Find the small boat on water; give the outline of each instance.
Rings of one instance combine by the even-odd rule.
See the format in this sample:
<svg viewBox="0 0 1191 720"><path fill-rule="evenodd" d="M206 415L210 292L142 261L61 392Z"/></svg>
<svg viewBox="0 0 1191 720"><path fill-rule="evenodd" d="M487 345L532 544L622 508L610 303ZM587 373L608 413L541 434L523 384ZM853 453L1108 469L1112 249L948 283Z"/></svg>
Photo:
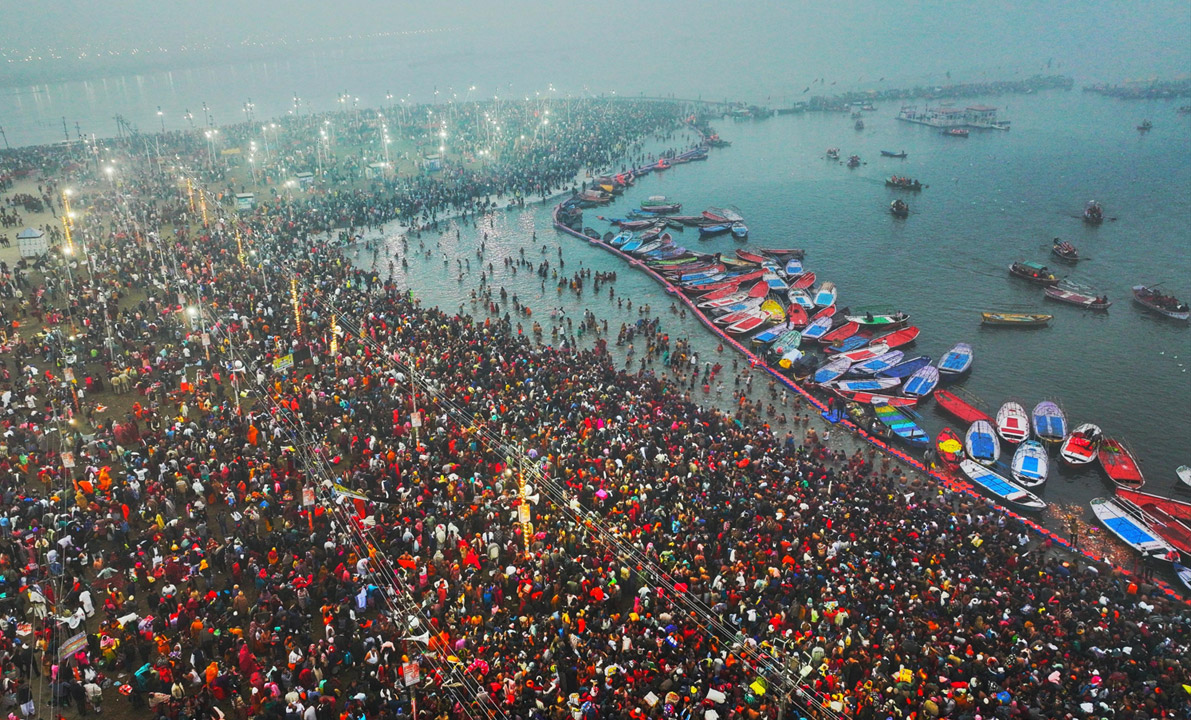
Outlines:
<svg viewBox="0 0 1191 720"><path fill-rule="evenodd" d="M1064 412L1056 402L1045 400L1038 403L1032 410L1031 418L1034 435L1043 442L1052 444L1062 442L1067 433L1067 421Z"/></svg>
<svg viewBox="0 0 1191 720"><path fill-rule="evenodd" d="M962 442L958 434L951 427L944 427L936 437L936 451L940 460L952 467L958 466L964 457L964 450Z"/></svg>
<svg viewBox="0 0 1191 720"><path fill-rule="evenodd" d="M1079 261L1079 255L1077 249L1069 242L1063 241L1058 238L1054 238L1052 248L1052 254L1064 261L1073 263Z"/></svg>
<svg viewBox="0 0 1191 720"><path fill-rule="evenodd" d="M846 358L837 356L817 368L812 377L812 382L819 385L824 385L841 377L848 371L852 363Z"/></svg>
<svg viewBox="0 0 1191 720"><path fill-rule="evenodd" d="M1181 583L1189 590L1191 590L1191 568L1186 567L1175 561L1172 566Z"/></svg>
<svg viewBox="0 0 1191 720"><path fill-rule="evenodd" d="M1027 328L1046 326L1053 317L1052 315L1037 313L1033 314L1001 312L981 312L982 324L993 326Z"/></svg>
<svg viewBox="0 0 1191 720"><path fill-rule="evenodd" d="M1137 126L1137 130L1143 133L1147 132L1152 129L1153 125L1152 122L1145 118L1142 123Z"/></svg>
<svg viewBox="0 0 1191 720"><path fill-rule="evenodd" d="M791 326L801 328L808 324L810 320L805 308L801 305L792 302L787 308L787 321Z"/></svg>
<svg viewBox="0 0 1191 720"><path fill-rule="evenodd" d="M827 149L825 155L827 159L839 160L840 154L840 149L833 147Z"/></svg>
<svg viewBox="0 0 1191 720"><path fill-rule="evenodd" d="M909 319L909 315L894 308L884 307L873 307L869 308L858 308L850 309L844 313L847 320L857 322L863 327L870 327L880 329L890 329L901 326L907 323Z"/></svg>
<svg viewBox="0 0 1191 720"><path fill-rule="evenodd" d="M739 259L759 265L766 263L769 259L764 255L741 248L737 248L734 253Z"/></svg>
<svg viewBox="0 0 1191 720"><path fill-rule="evenodd" d="M936 367L928 364L922 367L908 378L902 391L906 396L921 397L927 397L939 383L939 373ZM880 377L879 380L890 379L897 379Z"/></svg>
<svg viewBox="0 0 1191 720"><path fill-rule="evenodd" d="M755 331L765 324L771 321L769 317L766 313L758 313L740 319L725 328L725 332L732 335L737 335L744 334Z"/></svg>
<svg viewBox="0 0 1191 720"><path fill-rule="evenodd" d="M1134 457L1121 442L1113 438L1105 438L1101 440L1097 452L1097 456L1105 473L1112 482L1119 487L1136 490L1144 485L1145 479Z"/></svg>
<svg viewBox="0 0 1191 720"><path fill-rule="evenodd" d="M903 218L908 217L910 210L907 203L899 198L894 200L890 205L890 213L896 217Z"/></svg>
<svg viewBox="0 0 1191 720"><path fill-rule="evenodd" d="M1011 473L1014 479L1024 487L1031 488L1041 486L1047 479L1049 468L1049 458L1043 445L1037 441L1027 440L1019 445L1011 460Z"/></svg>
<svg viewBox="0 0 1191 720"><path fill-rule="evenodd" d="M991 424L992 420L991 416L977 405L984 403L974 396L964 397L951 390L945 389L938 389L935 393L935 400L940 409L950 414L966 424L970 424L980 420Z"/></svg>
<svg viewBox="0 0 1191 720"><path fill-rule="evenodd" d="M877 419L891 431L896 439L913 448L924 448L930 445L931 437L911 418L912 414L917 418L917 415L898 408L887 403L873 405L873 411Z"/></svg>
<svg viewBox="0 0 1191 720"><path fill-rule="evenodd" d="M787 277L794 278L804 274L804 268L801 260L796 258L790 258L787 262L783 269Z"/></svg>
<svg viewBox="0 0 1191 720"><path fill-rule="evenodd" d="M1089 224L1098 225L1104 221L1103 210L1100 204L1094 200L1090 200L1085 206L1083 213L1083 218L1085 222Z"/></svg>
<svg viewBox="0 0 1191 720"><path fill-rule="evenodd" d="M760 306L761 311L766 313L769 317L770 321L777 323L783 323L787 320L784 308L777 301L770 299L766 299Z"/></svg>
<svg viewBox="0 0 1191 720"><path fill-rule="evenodd" d="M896 387L900 384L900 380L893 378L869 378L865 379L844 379L833 381L830 386L835 389L847 392L863 392L876 393Z"/></svg>
<svg viewBox="0 0 1191 720"><path fill-rule="evenodd" d="M1003 404L996 415L996 428L999 436L1008 443L1015 445L1029 438L1030 434L1030 420L1023 406L1017 402L1009 401Z"/></svg>
<svg viewBox="0 0 1191 720"><path fill-rule="evenodd" d="M731 225L724 223L717 224L711 224L699 226L699 232L701 237L712 237L724 234L731 230Z"/></svg>
<svg viewBox="0 0 1191 720"><path fill-rule="evenodd" d="M860 157L857 155L853 155L848 158L847 165L850 168L854 168L858 167L861 163Z"/></svg>
<svg viewBox="0 0 1191 720"><path fill-rule="evenodd" d="M747 226L741 222L735 222L729 227L734 237L738 239L747 239L749 232Z"/></svg>
<svg viewBox="0 0 1191 720"><path fill-rule="evenodd" d="M892 350L884 353L876 357L854 364L850 372L855 375L866 376L872 376L889 369L895 366L902 361L904 354L901 350ZM898 380L900 384L900 378L889 378Z"/></svg>
<svg viewBox="0 0 1191 720"><path fill-rule="evenodd" d="M782 355L791 350L799 348L801 341L801 333L797 330L788 330L781 335L775 340L770 349L775 354Z"/></svg>
<svg viewBox="0 0 1191 720"><path fill-rule="evenodd" d="M826 354L848 353L863 348L871 342L871 338L861 335L855 335L826 344L823 349ZM824 341L820 339L821 344Z"/></svg>
<svg viewBox="0 0 1191 720"><path fill-rule="evenodd" d="M1056 285L1060 279L1043 264L1031 261L1017 261L1009 266L1010 273L1015 276L1037 284L1048 286Z"/></svg>
<svg viewBox="0 0 1191 720"><path fill-rule="evenodd" d="M815 293L814 298L814 305L817 307L826 307L834 304L837 297L837 292L834 283L825 280L819 287Z"/></svg>
<svg viewBox="0 0 1191 720"><path fill-rule="evenodd" d="M1146 556L1165 561L1176 561L1180 559L1178 551L1155 531L1139 512L1128 510L1125 504L1109 498L1098 498L1091 501L1091 506L1095 515L1106 528L1126 544Z"/></svg>
<svg viewBox="0 0 1191 720"><path fill-rule="evenodd" d="M916 326L908 326L874 338L873 342L883 342L892 349L909 345L915 342L920 334L920 329Z"/></svg>
<svg viewBox="0 0 1191 720"><path fill-rule="evenodd" d="M970 425L965 435L965 448L969 457L979 463L990 466L996 463L1000 456L1000 446L992 426L988 421L978 420Z"/></svg>
<svg viewBox="0 0 1191 720"><path fill-rule="evenodd" d="M948 128L941 133L945 136L961 138L968 138L970 133L967 129L961 128Z"/></svg>
<svg viewBox="0 0 1191 720"><path fill-rule="evenodd" d="M854 130L860 131L864 129L865 125L862 119L857 119L854 124Z"/></svg>
<svg viewBox="0 0 1191 720"><path fill-rule="evenodd" d="M876 372L879 377L907 378L927 366L931 366L932 358L924 355L906 359L899 363L889 368Z"/></svg>
<svg viewBox="0 0 1191 720"><path fill-rule="evenodd" d="M820 317L806 326L802 332L803 338L811 340L817 340L831 330L833 322L831 317Z"/></svg>
<svg viewBox="0 0 1191 720"><path fill-rule="evenodd" d="M833 329L824 335L819 340L820 344L830 346L844 341L855 336L860 328L859 324L849 321Z"/></svg>
<svg viewBox="0 0 1191 720"><path fill-rule="evenodd" d="M790 329L788 325L778 325L763 330L750 338L750 344L762 346L771 344L785 332Z"/></svg>
<svg viewBox="0 0 1191 720"><path fill-rule="evenodd" d="M1149 522L1152 529L1182 553L1191 553L1191 503L1135 490L1131 490L1118 487L1115 492L1115 497L1119 502L1130 504L1138 508Z"/></svg>
<svg viewBox="0 0 1191 720"><path fill-rule="evenodd" d="M1184 490L1191 490L1191 466L1183 465L1176 468L1176 475L1180 484Z"/></svg>
<svg viewBox="0 0 1191 720"><path fill-rule="evenodd" d="M1135 301L1145 307L1166 317L1186 323L1191 317L1191 310L1187 303L1180 301L1173 296L1162 293L1153 286L1137 285L1132 288Z"/></svg>
<svg viewBox="0 0 1191 720"><path fill-rule="evenodd" d="M805 272L792 281L790 285L794 289L808 290L812 286L813 286L817 278L815 272Z"/></svg>
<svg viewBox="0 0 1191 720"><path fill-rule="evenodd" d="M1046 503L1031 492L986 467L976 463L969 459L965 459L960 461L960 467L966 477L974 484L997 500L1017 510L1032 512L1037 512L1045 509Z"/></svg>
<svg viewBox="0 0 1191 720"><path fill-rule="evenodd" d="M1089 464L1096 459L1099 442L1102 438L1102 430L1093 423L1084 423L1073 430L1062 442L1059 449L1059 457L1066 464L1073 467L1081 467Z"/></svg>
<svg viewBox="0 0 1191 720"><path fill-rule="evenodd" d="M946 378L955 378L969 371L972 367L974 360L974 351L968 343L957 343L939 360L937 366L942 376Z"/></svg>
<svg viewBox="0 0 1191 720"><path fill-rule="evenodd" d="M894 158L904 158L908 157L907 153L904 150L900 152L896 152L888 150L881 150L880 152L881 156L885 157Z"/></svg>
<svg viewBox="0 0 1191 720"><path fill-rule="evenodd" d="M1072 285L1066 286L1064 282L1059 285L1045 288L1044 293L1047 298L1057 301L1075 305L1090 310L1103 311L1108 309L1112 304L1105 295L1097 295L1081 292Z"/></svg>
<svg viewBox="0 0 1191 720"><path fill-rule="evenodd" d="M837 394L854 403L868 405L886 405L892 407L903 407L912 408L918 403L917 398L878 394L862 391L836 390Z"/></svg>
<svg viewBox="0 0 1191 720"><path fill-rule="evenodd" d="M888 352L889 348L882 343L875 343L866 347L848 352L839 354L837 357L843 357L848 359L852 363L862 363L866 361L880 356Z"/></svg>
<svg viewBox="0 0 1191 720"><path fill-rule="evenodd" d="M921 183L919 180L901 176L891 176L884 181L887 187L916 192L920 191L928 186Z"/></svg>
<svg viewBox="0 0 1191 720"><path fill-rule="evenodd" d="M800 289L790 288L787 292L787 298L793 304L797 305L807 311L814 309L814 301L805 290Z"/></svg>

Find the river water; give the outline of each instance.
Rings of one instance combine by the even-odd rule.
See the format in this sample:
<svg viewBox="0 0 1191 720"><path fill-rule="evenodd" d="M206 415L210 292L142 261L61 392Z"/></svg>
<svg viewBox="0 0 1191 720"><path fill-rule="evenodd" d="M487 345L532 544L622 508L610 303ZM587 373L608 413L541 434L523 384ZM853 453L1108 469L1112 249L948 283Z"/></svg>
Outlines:
<svg viewBox="0 0 1191 720"><path fill-rule="evenodd" d="M976 352L975 371L960 385L986 401L992 413L1005 400L1016 399L1029 408L1046 397L1060 401L1073 423L1094 422L1135 449L1152 493L1169 494L1175 489L1174 467L1191 461L1191 328L1149 315L1131 301L1131 285L1158 282L1182 299L1191 298L1188 222L1191 217L1191 118L1176 115L1170 104L1128 104L1077 92L1057 92L987 100L1013 121L1013 131L974 131L968 140L943 137L936 130L896 121L896 106L865 114L866 129L856 132L848 115L812 114L776 117L765 121L719 121L716 128L734 144L704 161L646 177L609 208L586 211L585 224L605 230L595 215L619 216L648 195L663 194L684 203L684 214L712 205L736 204L742 211L752 232L746 245L806 248L805 266L838 285L841 305L894 304L908 312L922 333L913 352L937 358L957 341L971 342ZM410 240L411 266L393 276L429 304L471 310L466 294L479 283L478 244L486 234L485 263L494 263L497 282L535 310L534 319L549 327L551 309L562 307L577 322L585 308L608 320L613 339L620 323L637 319L640 306L648 304L672 335L690 337L703 359L731 363L729 351L717 356L715 338L689 315L684 321L668 311L672 301L656 282L609 253L551 229L551 204L493 215L421 237L432 258L416 254L419 240ZM635 300L632 312L588 291L580 298L522 268L515 276L501 265L504 257L556 260L562 247L568 275L579 267L619 272L615 294ZM1035 260L1107 294L1114 303L1108 313L1092 313L1044 299L1041 289L1009 276L1006 267L1016 259ZM1081 505L1112 490L1095 471L1075 475L1054 473L1039 494L1052 502ZM981 328L979 312L992 308L1053 313L1049 328L1031 330ZM908 198L913 213L905 221L892 218L886 208L897 194L882 183L892 173L919 178L931 187ZM1053 236L1073 242L1085 258L1075 267L1049 262ZM694 249L730 252L738 245L731 237L702 241L690 230L676 240ZM1085 201L1099 199L1111 221L1092 228L1079 219ZM853 170L823 157L829 146L860 155L865 164ZM928 401L921 409L925 427L933 433L950 422ZM455 260L470 260L473 270L459 283ZM880 158L881 148L909 153L906 160ZM1144 136L1134 129L1147 116L1155 128ZM388 235L389 248L400 247L394 235Z"/></svg>

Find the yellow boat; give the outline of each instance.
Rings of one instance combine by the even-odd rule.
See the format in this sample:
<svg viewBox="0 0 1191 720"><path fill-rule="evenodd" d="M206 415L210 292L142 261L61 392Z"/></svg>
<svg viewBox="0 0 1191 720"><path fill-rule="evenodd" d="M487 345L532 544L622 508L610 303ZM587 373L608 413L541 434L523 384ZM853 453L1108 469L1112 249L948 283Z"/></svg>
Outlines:
<svg viewBox="0 0 1191 720"><path fill-rule="evenodd" d="M993 312L981 312L982 323L987 325L1004 326L1029 327L1045 326L1054 316L1046 314L1009 313Z"/></svg>
<svg viewBox="0 0 1191 720"><path fill-rule="evenodd" d="M780 324L786 322L786 314L784 308L777 302L771 299L767 299L760 306L761 311L767 313L775 324Z"/></svg>

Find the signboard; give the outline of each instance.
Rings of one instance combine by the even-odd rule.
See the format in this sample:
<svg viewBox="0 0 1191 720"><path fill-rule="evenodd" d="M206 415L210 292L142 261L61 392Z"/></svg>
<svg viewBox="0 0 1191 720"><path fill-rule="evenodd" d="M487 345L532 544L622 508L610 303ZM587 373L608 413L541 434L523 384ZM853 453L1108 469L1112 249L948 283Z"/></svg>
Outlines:
<svg viewBox="0 0 1191 720"><path fill-rule="evenodd" d="M314 488L302 488L302 504L305 506L313 506L316 502L316 498Z"/></svg>
<svg viewBox="0 0 1191 720"><path fill-rule="evenodd" d="M64 468L74 468L76 464L75 458L73 452L62 452L60 455L62 464Z"/></svg>
<svg viewBox="0 0 1191 720"><path fill-rule="evenodd" d="M402 663L402 673L405 686L411 686L420 682L420 666L415 662Z"/></svg>
<svg viewBox="0 0 1191 720"><path fill-rule="evenodd" d="M416 428L422 427L423 423L421 413L420 411L414 411L411 416L411 427Z"/></svg>
<svg viewBox="0 0 1191 720"><path fill-rule="evenodd" d="M71 656L87 647L87 637L86 632L80 632L62 643L59 652L59 660L64 659Z"/></svg>
<svg viewBox="0 0 1191 720"><path fill-rule="evenodd" d="M236 196L236 207L238 211L245 212L251 211L253 209L254 201L254 193L238 193Z"/></svg>
<svg viewBox="0 0 1191 720"><path fill-rule="evenodd" d="M273 369L276 371L281 371L289 368L294 365L294 359L292 354L288 354L277 358L273 361Z"/></svg>
<svg viewBox="0 0 1191 720"><path fill-rule="evenodd" d="M203 332L201 338L202 345L205 347L209 347L211 344L211 340L209 332Z"/></svg>
<svg viewBox="0 0 1191 720"><path fill-rule="evenodd" d="M522 502L518 507L519 522L522 524L529 524L531 517L531 511L528 502Z"/></svg>

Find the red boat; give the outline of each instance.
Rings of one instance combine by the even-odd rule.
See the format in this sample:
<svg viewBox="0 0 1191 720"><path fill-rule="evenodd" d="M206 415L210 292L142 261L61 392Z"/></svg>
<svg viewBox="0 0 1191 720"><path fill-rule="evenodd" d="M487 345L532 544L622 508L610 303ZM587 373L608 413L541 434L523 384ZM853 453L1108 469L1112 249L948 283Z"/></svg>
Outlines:
<svg viewBox="0 0 1191 720"><path fill-rule="evenodd" d="M787 310L787 322L794 327L799 328L806 326L810 321L805 309L801 306L796 304L791 304Z"/></svg>
<svg viewBox="0 0 1191 720"><path fill-rule="evenodd" d="M1163 497L1125 488L1117 488L1116 496L1138 507L1152 520L1149 524L1152 529L1183 553L1191 553L1191 503Z"/></svg>
<svg viewBox="0 0 1191 720"><path fill-rule="evenodd" d="M759 251L771 256L780 257L792 257L800 260L804 257L805 251L802 249L793 248L789 249L780 249L758 248Z"/></svg>
<svg viewBox="0 0 1191 720"><path fill-rule="evenodd" d="M699 296L696 301L701 303L720 299L733 294L739 291L739 284L732 284Z"/></svg>
<svg viewBox="0 0 1191 720"><path fill-rule="evenodd" d="M969 425L978 420L983 420L991 424L992 419L988 414L974 406L973 402L964 399L950 390L940 388L935 390L934 397L939 407L943 410Z"/></svg>
<svg viewBox="0 0 1191 720"><path fill-rule="evenodd" d="M851 402L873 405L887 405L893 407L914 407L920 398L910 397L891 396L860 391L853 391L836 389L835 392Z"/></svg>
<svg viewBox="0 0 1191 720"><path fill-rule="evenodd" d="M762 280L754 284L747 292L748 296L751 298L763 298L769 293L769 288L768 283Z"/></svg>
<svg viewBox="0 0 1191 720"><path fill-rule="evenodd" d="M1107 476L1119 487L1135 490L1144 485L1145 480L1133 456L1121 442L1112 438L1104 438L1100 441L1097 455L1102 467Z"/></svg>
<svg viewBox="0 0 1191 720"><path fill-rule="evenodd" d="M837 342L841 342L855 335L859 331L860 327L858 323L854 322L848 322L830 331L819 338L819 343L823 345L831 345Z"/></svg>
<svg viewBox="0 0 1191 720"><path fill-rule="evenodd" d="M770 260L762 255L742 249L737 248L735 251L736 256L741 259L752 263L761 264L768 262Z"/></svg>
<svg viewBox="0 0 1191 720"><path fill-rule="evenodd" d="M830 305L824 308L823 308L810 318L810 322L826 317L833 317L836 311L836 305Z"/></svg>
<svg viewBox="0 0 1191 720"><path fill-rule="evenodd" d="M814 285L816 278L815 272L806 272L795 280L791 285L792 288L797 289L807 289Z"/></svg>
<svg viewBox="0 0 1191 720"><path fill-rule="evenodd" d="M873 343L881 342L886 344L890 350L907 345L915 341L920 333L920 329L915 326L911 326L894 331L884 336L874 338Z"/></svg>
<svg viewBox="0 0 1191 720"><path fill-rule="evenodd" d="M948 466L957 466L964 456L964 447L962 439L951 427L943 427L936 439L936 450L939 458Z"/></svg>

